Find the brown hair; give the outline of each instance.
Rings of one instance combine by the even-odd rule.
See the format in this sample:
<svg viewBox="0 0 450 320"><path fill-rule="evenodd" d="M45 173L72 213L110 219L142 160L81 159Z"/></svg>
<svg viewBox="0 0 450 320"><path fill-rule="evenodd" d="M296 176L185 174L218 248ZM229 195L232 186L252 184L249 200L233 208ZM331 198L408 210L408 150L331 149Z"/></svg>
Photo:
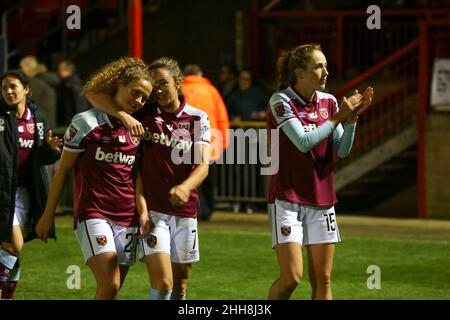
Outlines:
<svg viewBox="0 0 450 320"><path fill-rule="evenodd" d="M118 82L122 82L125 85L136 79L143 79L153 81L147 65L142 60L131 57L122 57L108 64L98 71L94 73L86 83L81 94L83 95L88 92L96 92L103 91L111 95L115 94L117 90L117 86Z"/></svg>
<svg viewBox="0 0 450 320"><path fill-rule="evenodd" d="M295 83L295 69L299 68L306 69L307 64L309 61L310 57L315 50L322 51L320 44L313 43L315 44L306 44L298 46L286 54L281 56L278 61L278 89L281 90Z"/></svg>
<svg viewBox="0 0 450 320"><path fill-rule="evenodd" d="M153 70L161 68L168 70L170 74L173 78L175 82L183 80L184 76L181 70L177 61L171 58L167 57L162 57L156 60L155 60L149 64L149 70ZM181 85L178 90L178 94L182 94L182 90Z"/></svg>

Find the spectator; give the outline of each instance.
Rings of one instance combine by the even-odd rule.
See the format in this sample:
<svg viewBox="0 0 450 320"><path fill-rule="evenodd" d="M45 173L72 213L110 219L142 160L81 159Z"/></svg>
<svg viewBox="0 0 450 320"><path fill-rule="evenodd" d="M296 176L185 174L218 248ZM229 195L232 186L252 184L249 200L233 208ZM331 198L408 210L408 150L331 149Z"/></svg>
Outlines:
<svg viewBox="0 0 450 320"><path fill-rule="evenodd" d="M239 73L238 84L238 90L231 101L229 108L232 120L250 121L265 118L265 110L269 99L269 95L262 87L255 84L251 71L248 69L244 69Z"/></svg>
<svg viewBox="0 0 450 320"><path fill-rule="evenodd" d="M191 64L186 66L184 70L185 78L182 86L186 99L188 103L207 113L212 131L211 134L211 151L210 160L218 160L228 145L228 137L229 121L226 107L218 91L207 78L203 77L202 70L198 65ZM209 169L209 174L200 187L199 190L200 203L199 208L199 220L210 220L212 214L214 210L214 195L217 185L217 169L212 162Z"/></svg>
<svg viewBox="0 0 450 320"><path fill-rule="evenodd" d="M33 95L32 99L39 105L41 110L47 118L50 127L54 127L56 123L56 91L55 89L59 81L57 76L53 73L47 71L45 65L39 65L37 59L33 56L26 56L20 60L20 67L22 71L30 80L31 87L33 88Z"/></svg>
<svg viewBox="0 0 450 320"><path fill-rule="evenodd" d="M233 64L225 64L221 66L219 78L219 90L221 94L226 106L229 107L233 96L237 91L238 87L237 81L238 71L237 67Z"/></svg>
<svg viewBox="0 0 450 320"><path fill-rule="evenodd" d="M88 109L87 101L80 95L83 85L82 81L76 72L75 64L69 60L63 60L58 64L57 71L60 81L58 93L57 122L58 126L65 126L69 124L73 116Z"/></svg>

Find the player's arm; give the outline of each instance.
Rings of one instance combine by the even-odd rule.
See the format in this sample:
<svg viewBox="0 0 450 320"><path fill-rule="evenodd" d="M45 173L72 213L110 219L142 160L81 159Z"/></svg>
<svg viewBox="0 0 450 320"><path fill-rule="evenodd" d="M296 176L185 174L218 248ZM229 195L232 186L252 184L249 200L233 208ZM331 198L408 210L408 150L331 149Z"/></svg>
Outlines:
<svg viewBox="0 0 450 320"><path fill-rule="evenodd" d="M133 136L142 136L144 133L144 129L141 123L129 114L119 108L115 103L111 96L104 92L86 92L84 96L90 102L93 107L114 117L120 120L123 124L130 132Z"/></svg>
<svg viewBox="0 0 450 320"><path fill-rule="evenodd" d="M177 205L177 206L186 204L189 200L192 191L198 187L204 180L207 177L209 169L209 164L210 148L209 144L198 143L193 146L198 149L195 151L199 153L200 157L200 162L196 168L192 172L189 177L180 184L172 188L169 193L169 199L173 205Z"/></svg>
<svg viewBox="0 0 450 320"><path fill-rule="evenodd" d="M338 157L343 158L347 157L351 150L354 140L356 128L356 122L350 122L345 125L345 130L340 123L333 132L333 140L335 149Z"/></svg>
<svg viewBox="0 0 450 320"><path fill-rule="evenodd" d="M149 216L148 211L146 200L144 194L144 190L141 175L139 171L136 181L136 190L135 192L137 212L139 216L140 232L140 237L143 238L148 235L150 231L154 226Z"/></svg>
<svg viewBox="0 0 450 320"><path fill-rule="evenodd" d="M65 185L66 184L67 176L71 171L75 164L79 156L80 152L71 152L63 151L61 157L59 166L52 180L50 187L45 209L44 212L38 222L35 229L37 235L41 240L46 242L49 233L54 227L54 215L59 201Z"/></svg>
<svg viewBox="0 0 450 320"><path fill-rule="evenodd" d="M306 133L300 121L296 116L288 101L282 96L274 94L270 100L271 111L280 127L290 140L301 152L306 153L331 134L339 124L345 121L352 116L353 112L361 103L361 97L351 97L347 99L344 97L338 112L329 120L322 124L315 130L307 132Z"/></svg>

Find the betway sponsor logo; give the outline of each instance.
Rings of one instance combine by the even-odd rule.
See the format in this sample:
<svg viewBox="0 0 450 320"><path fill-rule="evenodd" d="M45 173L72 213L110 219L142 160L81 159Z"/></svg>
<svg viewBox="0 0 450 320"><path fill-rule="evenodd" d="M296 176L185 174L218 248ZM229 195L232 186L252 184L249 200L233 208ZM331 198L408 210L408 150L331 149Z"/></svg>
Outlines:
<svg viewBox="0 0 450 320"><path fill-rule="evenodd" d="M135 160L135 155L126 155L121 152L108 153L103 151L102 151L101 147L97 147L95 157L96 160L100 161L104 161L108 163L120 164L129 165L133 165Z"/></svg>
<svg viewBox="0 0 450 320"><path fill-rule="evenodd" d="M19 137L19 142L20 148L27 148L31 149L33 147L34 141L33 139L30 140L24 139L21 137Z"/></svg>
<svg viewBox="0 0 450 320"><path fill-rule="evenodd" d="M189 140L179 139L173 136L176 134L173 134L170 136L163 133L154 133L150 131L146 131L144 136L144 140L147 141L151 141L154 143L159 143L168 147L175 148L182 150L185 152L187 152L191 149L193 142ZM185 135L181 135L179 136L183 136Z"/></svg>

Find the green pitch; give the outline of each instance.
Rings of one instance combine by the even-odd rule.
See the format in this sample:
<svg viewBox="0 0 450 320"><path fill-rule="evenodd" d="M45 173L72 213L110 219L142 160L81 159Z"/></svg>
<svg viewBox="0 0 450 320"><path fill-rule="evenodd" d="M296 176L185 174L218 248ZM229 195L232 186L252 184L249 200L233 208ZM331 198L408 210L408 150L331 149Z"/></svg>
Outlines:
<svg viewBox="0 0 450 320"><path fill-rule="evenodd" d="M450 299L450 221L422 221L391 219L359 218L338 216L343 242L336 247L332 286L334 299ZM216 212L212 221L200 224L199 234L201 261L193 266L188 295L188 299L219 299L223 300L250 299L265 299L272 282L277 276L278 270L275 253L270 247L270 237L265 214L246 215ZM45 244L37 240L26 244L22 252L22 274L16 295L16 299L91 299L95 291L95 281L90 271L84 264L81 252L72 230L69 217L59 217L57 221L58 240ZM138 262L130 270L124 285L119 294L119 299L146 299L149 291L148 277L143 263ZM293 295L292 299L310 299L310 290L307 275L307 265L304 254L304 278ZM368 289L367 283L373 272L367 273L368 266L378 266L380 271L380 289ZM73 270L67 274L69 266L78 266L81 272L80 289L68 289L75 284Z"/></svg>

